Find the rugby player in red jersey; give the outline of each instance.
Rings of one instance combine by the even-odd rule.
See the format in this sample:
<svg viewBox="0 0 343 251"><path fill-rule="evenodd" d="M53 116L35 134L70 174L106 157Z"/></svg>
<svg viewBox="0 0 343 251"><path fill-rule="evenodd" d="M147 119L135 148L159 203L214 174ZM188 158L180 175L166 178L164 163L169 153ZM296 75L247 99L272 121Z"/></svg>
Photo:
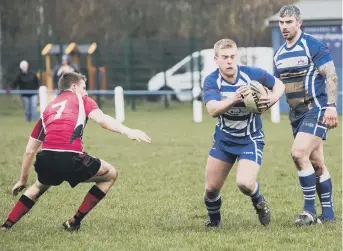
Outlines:
<svg viewBox="0 0 343 251"><path fill-rule="evenodd" d="M30 187L25 192L21 197L10 213L6 221L2 224L1 229L4 230L9 229L25 215L33 206L40 196L52 186L58 186L64 181L68 182L72 188L82 182L94 182L95 184L88 192L75 215L71 218L63 223L64 228L69 231L79 230L82 220L87 214L91 210L103 199L117 178L117 172L113 166L101 159L94 157L83 151L82 136L85 125L88 118L92 119L102 127L111 131L124 134L131 139L151 143L151 139L142 131L128 128L111 117L103 113L99 108L95 101L88 97L86 89L85 79L83 75L73 72L71 73L65 73L59 80L59 86L60 94L52 101L48 105L44 111L42 117L35 126L29 139L23 159L21 174L20 180L13 186L12 193L15 195L26 187L29 170L36 155L36 160L34 164L37 175L37 181ZM42 145L42 151L37 152Z"/></svg>

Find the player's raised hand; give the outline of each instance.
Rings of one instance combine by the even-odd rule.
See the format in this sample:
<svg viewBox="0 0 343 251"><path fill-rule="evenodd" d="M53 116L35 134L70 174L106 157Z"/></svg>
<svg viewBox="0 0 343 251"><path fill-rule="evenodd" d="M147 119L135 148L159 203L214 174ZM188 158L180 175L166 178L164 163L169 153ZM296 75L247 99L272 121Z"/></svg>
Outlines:
<svg viewBox="0 0 343 251"><path fill-rule="evenodd" d="M323 123L327 125L328 129L332 129L337 127L338 123L338 116L337 111L335 107L327 107L325 112L324 114Z"/></svg>
<svg viewBox="0 0 343 251"><path fill-rule="evenodd" d="M12 194L13 196L17 196L19 192L23 191L26 187L27 186L26 182L24 182L20 180L21 181L19 181L13 186L12 190Z"/></svg>
<svg viewBox="0 0 343 251"><path fill-rule="evenodd" d="M147 136L144 132L136 129L132 129L130 130L126 133L129 138L133 140L137 140L139 142L143 141L144 142L151 143L151 138Z"/></svg>

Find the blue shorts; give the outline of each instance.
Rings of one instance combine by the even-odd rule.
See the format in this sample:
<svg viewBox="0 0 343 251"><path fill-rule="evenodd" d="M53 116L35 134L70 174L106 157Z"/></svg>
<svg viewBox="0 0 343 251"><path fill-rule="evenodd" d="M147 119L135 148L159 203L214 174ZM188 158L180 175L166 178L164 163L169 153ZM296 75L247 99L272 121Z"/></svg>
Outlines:
<svg viewBox="0 0 343 251"><path fill-rule="evenodd" d="M304 116L298 120L295 121L291 123L293 132L293 135L295 138L298 132L302 132L314 135L323 139L324 140L326 139L327 127L326 125L322 123L324 115L326 109L321 109L317 107L315 107L306 112Z"/></svg>
<svg viewBox="0 0 343 251"><path fill-rule="evenodd" d="M210 151L209 150L209 155L217 159L224 161L228 163L234 164L238 157L238 161L242 159L247 159L253 161L261 166L262 162L263 151L264 145L264 135L262 131L259 131L250 136L246 136L250 138L243 144L238 144L234 142L223 139L219 137L214 136L214 142L212 147Z"/></svg>

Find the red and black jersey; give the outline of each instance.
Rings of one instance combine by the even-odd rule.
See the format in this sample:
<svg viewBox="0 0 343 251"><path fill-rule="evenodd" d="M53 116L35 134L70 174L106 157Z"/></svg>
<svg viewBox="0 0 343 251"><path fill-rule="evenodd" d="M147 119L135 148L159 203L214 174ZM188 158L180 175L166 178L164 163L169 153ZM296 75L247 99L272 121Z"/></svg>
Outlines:
<svg viewBox="0 0 343 251"><path fill-rule="evenodd" d="M51 102L47 106L43 113L42 118L38 121L31 134L31 137L43 142L42 148L43 150L62 151L66 151L82 153L83 152L82 137L83 132L89 113L99 108L95 101L88 97L79 95L73 92L68 91L60 94Z"/></svg>

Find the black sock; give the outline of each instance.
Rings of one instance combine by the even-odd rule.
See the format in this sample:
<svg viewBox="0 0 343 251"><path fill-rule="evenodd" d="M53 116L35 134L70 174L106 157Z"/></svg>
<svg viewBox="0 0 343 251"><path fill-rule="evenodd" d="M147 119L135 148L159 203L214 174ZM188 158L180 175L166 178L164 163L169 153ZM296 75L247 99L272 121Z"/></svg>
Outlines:
<svg viewBox="0 0 343 251"><path fill-rule="evenodd" d="M220 194L217 198L213 199L209 199L205 198L205 204L208 212L208 216L209 216L211 222L219 222L221 219L220 210L222 202Z"/></svg>

